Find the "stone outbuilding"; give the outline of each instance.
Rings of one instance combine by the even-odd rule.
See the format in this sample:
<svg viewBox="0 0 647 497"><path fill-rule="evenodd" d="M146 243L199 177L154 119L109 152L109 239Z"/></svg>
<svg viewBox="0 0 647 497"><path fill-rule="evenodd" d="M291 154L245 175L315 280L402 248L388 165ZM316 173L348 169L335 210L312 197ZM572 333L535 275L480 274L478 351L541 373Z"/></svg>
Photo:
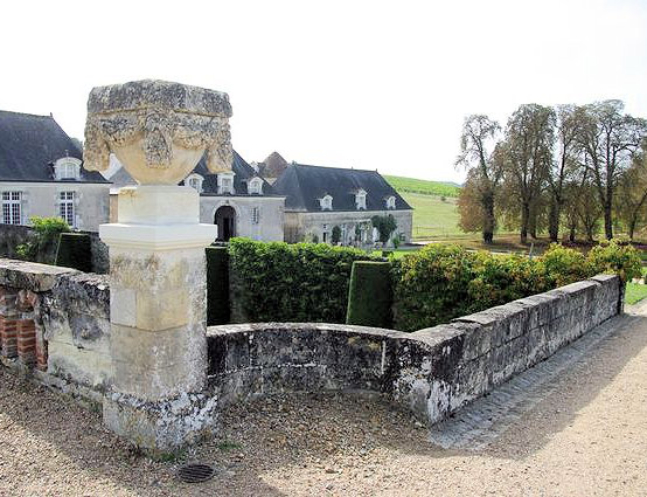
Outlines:
<svg viewBox="0 0 647 497"><path fill-rule="evenodd" d="M88 171L82 168L82 154L79 148L52 117L4 111L0 111L0 200L2 204L0 224L13 225L30 225L31 216L62 217L72 228L89 231L97 231L99 225L109 220L109 183L100 173Z"/></svg>
<svg viewBox="0 0 647 497"><path fill-rule="evenodd" d="M218 225L218 241L227 241L233 237L244 237L264 241L284 241L284 215L285 197L276 194L272 186L257 173L235 150L234 152L231 172L213 174L208 171L205 156L183 182L184 185L192 187L200 193L200 222ZM117 194L120 187L134 185L135 181L121 165L116 158L112 155L110 171L105 174L112 183L111 196L111 222L116 222L117 204Z"/></svg>
<svg viewBox="0 0 647 497"><path fill-rule="evenodd" d="M287 242L314 241L331 243L334 226L338 226L341 231L340 243L344 245L366 245L378 241L378 236L370 220L376 215L393 215L397 224L396 234L402 242L411 241L413 209L377 171L324 167L300 164L292 162L273 185L275 193L286 196L285 213L285 238Z"/></svg>

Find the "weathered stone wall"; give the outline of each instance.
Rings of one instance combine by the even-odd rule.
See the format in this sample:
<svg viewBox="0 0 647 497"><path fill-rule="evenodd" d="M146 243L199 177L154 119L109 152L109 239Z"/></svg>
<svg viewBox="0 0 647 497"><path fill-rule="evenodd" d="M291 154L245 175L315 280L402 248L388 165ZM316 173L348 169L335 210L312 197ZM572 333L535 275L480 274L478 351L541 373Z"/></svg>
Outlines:
<svg viewBox="0 0 647 497"><path fill-rule="evenodd" d="M80 394L86 396L104 391L111 384L109 303L110 296L107 276L81 273L75 270L42 264L0 259L0 353L6 365L15 366L28 371L34 370L44 382L54 384L64 389L82 388Z"/></svg>
<svg viewBox="0 0 647 497"><path fill-rule="evenodd" d="M458 319L449 324L409 333L345 325L277 323L215 326L208 329L207 336L209 386L204 392L188 392L157 406L155 416L187 411L186 418L200 420L201 427L215 423L215 412L229 403L278 392L313 392L325 390L381 392L410 409L429 424L439 421L507 380L550 356L558 350L622 311L624 295L623 286L617 276L598 276L587 280ZM5 364L31 372L43 382L96 401L114 405L119 394L113 391L110 309L110 291L107 277L51 266L0 259L0 359ZM175 437L174 432L159 428L150 437ZM137 348L143 354L157 350L154 343ZM111 414L116 419L124 413L123 401ZM151 414L144 409L140 416Z"/></svg>
<svg viewBox="0 0 647 497"><path fill-rule="evenodd" d="M550 356L559 349L621 311L623 296L622 287L617 276L599 276L594 278L458 319L451 323L409 334L393 331L342 325L310 324L274 324L233 325L210 327L208 333L210 388L224 403L282 391L357 390L382 392L410 408L422 419L430 423L438 421L512 377Z"/></svg>

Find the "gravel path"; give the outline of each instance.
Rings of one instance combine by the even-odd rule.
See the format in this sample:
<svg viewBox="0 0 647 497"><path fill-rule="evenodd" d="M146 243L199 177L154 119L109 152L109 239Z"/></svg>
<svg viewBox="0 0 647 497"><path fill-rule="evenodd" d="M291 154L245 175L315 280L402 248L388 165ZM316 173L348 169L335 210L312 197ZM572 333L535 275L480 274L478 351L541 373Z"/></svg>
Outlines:
<svg viewBox="0 0 647 497"><path fill-rule="evenodd" d="M413 496L422 495L462 496L481 495L508 496L647 496L647 316L616 317L613 330L572 367L551 378L543 396L515 415L501 418L509 425L481 448L444 449L430 442L429 434L405 412L395 411L380 398L322 395L277 397L233 407L222 416L225 428L219 438L202 444L174 461L152 461L134 451L102 428L100 414L80 407L65 398L21 380L0 367L0 496L306 496ZM216 478L208 483L192 485L180 483L174 476L177 465L189 459L213 463L218 471Z"/></svg>

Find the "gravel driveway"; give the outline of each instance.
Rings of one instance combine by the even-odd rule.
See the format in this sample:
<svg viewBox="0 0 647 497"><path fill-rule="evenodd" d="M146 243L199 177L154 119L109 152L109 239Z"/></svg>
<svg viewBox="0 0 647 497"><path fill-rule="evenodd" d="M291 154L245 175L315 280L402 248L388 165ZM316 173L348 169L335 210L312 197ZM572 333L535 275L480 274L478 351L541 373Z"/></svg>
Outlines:
<svg viewBox="0 0 647 497"><path fill-rule="evenodd" d="M556 378L544 398L508 422L509 426L488 445L479 449L443 449L430 443L427 431L405 412L395 411L379 397L365 398L336 395L297 395L267 399L232 408L223 415L224 429L220 437L203 444L172 461L153 461L132 450L102 427L100 414L83 408L58 395L19 379L0 366L0 496L269 496L418 496L460 496L483 495L506 496L647 496L647 317L629 315L616 318L614 332L573 368ZM211 482L191 485L179 482L174 475L178 465L187 459L213 463L219 472Z"/></svg>

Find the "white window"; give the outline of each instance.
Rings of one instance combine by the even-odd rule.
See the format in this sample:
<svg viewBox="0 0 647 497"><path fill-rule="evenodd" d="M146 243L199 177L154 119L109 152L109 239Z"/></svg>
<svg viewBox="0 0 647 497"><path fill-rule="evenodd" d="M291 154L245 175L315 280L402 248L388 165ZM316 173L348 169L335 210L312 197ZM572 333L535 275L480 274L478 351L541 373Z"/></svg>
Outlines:
<svg viewBox="0 0 647 497"><path fill-rule="evenodd" d="M235 194L234 187L234 173L220 173L217 178L218 182L218 194Z"/></svg>
<svg viewBox="0 0 647 497"><path fill-rule="evenodd" d="M322 210L332 210L332 205L333 197L329 195L325 195L321 200L320 198L320 205Z"/></svg>
<svg viewBox="0 0 647 497"><path fill-rule="evenodd" d="M2 222L5 224L10 224L17 225L21 224L22 218L21 208L22 192L12 191L10 192L2 192Z"/></svg>
<svg viewBox="0 0 647 497"><path fill-rule="evenodd" d="M395 209L396 205L396 200L395 196L389 196L386 200L386 208L389 209Z"/></svg>
<svg viewBox="0 0 647 497"><path fill-rule="evenodd" d="M252 223L255 224L259 224L260 220L260 211L259 207L253 207L252 212Z"/></svg>
<svg viewBox="0 0 647 497"><path fill-rule="evenodd" d="M367 192L363 190L359 190L355 195L356 207L359 210L366 210L366 200Z"/></svg>
<svg viewBox="0 0 647 497"><path fill-rule="evenodd" d="M185 181L185 185L190 187L194 189L199 193L202 193L202 186L203 180L202 176L201 176L197 174L191 174Z"/></svg>
<svg viewBox="0 0 647 497"><path fill-rule="evenodd" d="M74 227L76 226L75 217L75 192L60 192L59 197L59 214L62 219L67 222L68 226Z"/></svg>
<svg viewBox="0 0 647 497"><path fill-rule="evenodd" d="M81 160L71 157L65 157L56 161L54 166L55 170L56 180L78 180L80 175L80 170Z"/></svg>
<svg viewBox="0 0 647 497"><path fill-rule="evenodd" d="M262 187L263 181L259 178L254 178L248 182L248 193L251 194L262 194Z"/></svg>

